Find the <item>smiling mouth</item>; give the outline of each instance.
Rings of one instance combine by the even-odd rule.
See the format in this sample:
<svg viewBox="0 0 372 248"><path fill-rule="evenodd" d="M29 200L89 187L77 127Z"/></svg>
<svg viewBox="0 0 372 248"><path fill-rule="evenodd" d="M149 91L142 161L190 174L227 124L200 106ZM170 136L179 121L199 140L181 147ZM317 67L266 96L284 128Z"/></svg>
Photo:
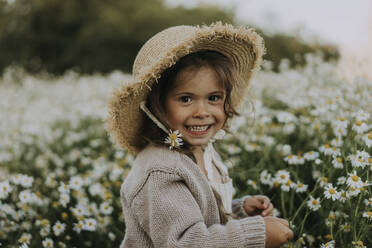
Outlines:
<svg viewBox="0 0 372 248"><path fill-rule="evenodd" d="M197 125L193 126L186 126L187 131L192 134L195 135L202 135L207 133L212 125Z"/></svg>

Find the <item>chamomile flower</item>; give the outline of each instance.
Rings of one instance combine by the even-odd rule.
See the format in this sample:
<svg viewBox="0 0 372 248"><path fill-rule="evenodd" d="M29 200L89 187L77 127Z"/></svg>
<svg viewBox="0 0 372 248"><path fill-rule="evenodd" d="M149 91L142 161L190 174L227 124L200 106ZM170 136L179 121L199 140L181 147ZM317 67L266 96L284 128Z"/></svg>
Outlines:
<svg viewBox="0 0 372 248"><path fill-rule="evenodd" d="M64 193L60 194L60 196L59 201L63 207L66 207L69 202L70 202L70 195L65 193Z"/></svg>
<svg viewBox="0 0 372 248"><path fill-rule="evenodd" d="M62 223L59 221L57 221L53 226L52 228L55 235L58 236L62 233L64 232L66 225L67 224Z"/></svg>
<svg viewBox="0 0 372 248"><path fill-rule="evenodd" d="M34 179L33 177L25 175L21 175L20 182L20 183L23 187L28 188L32 186Z"/></svg>
<svg viewBox="0 0 372 248"><path fill-rule="evenodd" d="M359 195L360 191L360 190L361 189L357 188L351 186L346 192L347 197L350 198L348 197L353 197Z"/></svg>
<svg viewBox="0 0 372 248"><path fill-rule="evenodd" d="M315 151L308 151L310 152L306 152L304 155L304 159L308 161L317 160L315 159L319 158L319 153Z"/></svg>
<svg viewBox="0 0 372 248"><path fill-rule="evenodd" d="M169 149L175 148L179 148L182 144L183 146L182 135L179 131L180 130L174 130L176 131L169 130L169 136L167 137L166 138L164 142L167 144L169 144Z"/></svg>
<svg viewBox="0 0 372 248"><path fill-rule="evenodd" d="M83 185L83 179L79 176L74 176L70 179L69 184L69 188L76 190L82 189L81 188Z"/></svg>
<svg viewBox="0 0 372 248"><path fill-rule="evenodd" d="M316 198L316 199L312 196L310 196L310 198L307 202L307 206L311 209L309 210L316 211L321 207L320 202L320 198Z"/></svg>
<svg viewBox="0 0 372 248"><path fill-rule="evenodd" d="M331 145L335 147L341 147L343 144L343 140L341 138L337 137L331 140Z"/></svg>
<svg viewBox="0 0 372 248"><path fill-rule="evenodd" d="M320 177L316 180L319 182L321 187L323 187L327 185L328 183L328 178L326 177Z"/></svg>
<svg viewBox="0 0 372 248"><path fill-rule="evenodd" d="M70 189L68 185L67 185L62 182L61 182L58 188L58 190L61 194L66 193L64 194L68 194L70 193Z"/></svg>
<svg viewBox="0 0 372 248"><path fill-rule="evenodd" d="M361 240L357 240L359 241L353 241L352 244L353 244L353 248L367 248Z"/></svg>
<svg viewBox="0 0 372 248"><path fill-rule="evenodd" d="M363 213L363 217L367 218L370 222L372 219L372 211L366 211Z"/></svg>
<svg viewBox="0 0 372 248"><path fill-rule="evenodd" d="M352 188L358 189L362 187L363 187L363 183L361 179L357 174L355 170L351 173L348 173L348 177L346 182L349 187L354 187Z"/></svg>
<svg viewBox="0 0 372 248"><path fill-rule="evenodd" d="M367 134L363 135L363 136L362 138L368 148L372 147L372 131L371 131Z"/></svg>
<svg viewBox="0 0 372 248"><path fill-rule="evenodd" d="M272 176L267 170L263 170L260 174L260 180L261 184L270 185L271 187L272 183Z"/></svg>
<svg viewBox="0 0 372 248"><path fill-rule="evenodd" d="M352 129L352 130L359 134L363 134L364 133L368 130L368 126L365 122L361 121L357 121L353 124Z"/></svg>
<svg viewBox="0 0 372 248"><path fill-rule="evenodd" d="M308 187L309 186L300 182L297 182L295 185L296 193L302 193L307 191Z"/></svg>
<svg viewBox="0 0 372 248"><path fill-rule="evenodd" d="M340 177L338 177L337 180L337 184L340 185L345 184L346 180L346 177L342 176Z"/></svg>
<svg viewBox="0 0 372 248"><path fill-rule="evenodd" d="M288 171L284 170L279 170L275 175L275 180L276 178L278 182L282 184L285 184L288 180L289 178L290 180L290 175Z"/></svg>
<svg viewBox="0 0 372 248"><path fill-rule="evenodd" d="M23 233L19 239L18 238L18 242L22 244L26 244L29 245L32 237L32 235L28 233Z"/></svg>
<svg viewBox="0 0 372 248"><path fill-rule="evenodd" d="M100 212L105 215L108 215L112 213L113 209L113 207L107 202L103 202L102 204L101 202L100 208Z"/></svg>
<svg viewBox="0 0 372 248"><path fill-rule="evenodd" d="M325 144L321 146L320 145L319 151L324 154L327 155L331 155L332 153L332 148L329 144Z"/></svg>
<svg viewBox="0 0 372 248"><path fill-rule="evenodd" d="M348 157L351 162L352 166L358 168L358 167L363 168L367 165L368 165L368 160L370 157L370 156L367 152L363 151L357 151L357 153L355 154L349 155L349 157Z"/></svg>
<svg viewBox="0 0 372 248"><path fill-rule="evenodd" d="M12 188L10 184L9 185L9 181L5 180L7 181L0 182L0 199L4 199L8 197L9 194L12 190Z"/></svg>
<svg viewBox="0 0 372 248"><path fill-rule="evenodd" d="M335 241L333 240L330 241L323 244L321 244L320 248L334 248L335 246Z"/></svg>
<svg viewBox="0 0 372 248"><path fill-rule="evenodd" d="M338 156L334 157L333 156L332 164L334 168L338 169L342 169L344 165L343 166L343 162L342 157Z"/></svg>
<svg viewBox="0 0 372 248"><path fill-rule="evenodd" d="M369 119L370 115L369 113L362 111L364 110L359 110L357 113L353 113L354 118L355 117L357 121L367 121Z"/></svg>
<svg viewBox="0 0 372 248"><path fill-rule="evenodd" d="M46 248L53 248L54 243L52 239L48 238L47 238L43 240L42 243L43 247Z"/></svg>
<svg viewBox="0 0 372 248"><path fill-rule="evenodd" d="M340 225L340 230L342 230L344 232L350 232L351 230L351 225L350 224L346 222L346 223Z"/></svg>
<svg viewBox="0 0 372 248"><path fill-rule="evenodd" d="M288 156L284 158L284 162L285 161L289 164L297 165L302 164L304 164L304 158L303 158L300 156L291 154L289 155Z"/></svg>
<svg viewBox="0 0 372 248"><path fill-rule="evenodd" d="M281 185L281 189L284 191L288 192L290 189L290 188L294 188L295 186L295 185L291 179L288 179L287 182Z"/></svg>
<svg viewBox="0 0 372 248"><path fill-rule="evenodd" d="M256 181L249 179L248 178L247 183L248 185L252 186L253 189L257 190L257 185Z"/></svg>
<svg viewBox="0 0 372 248"><path fill-rule="evenodd" d="M334 186L330 183L325 186L324 191L325 198L330 199L332 199L334 201L338 199L339 199L340 195L340 194L337 190L337 188L333 187Z"/></svg>
<svg viewBox="0 0 372 248"><path fill-rule="evenodd" d="M74 223L73 226L74 226L73 229L75 232L79 233L83 230L84 226L84 222L80 220L79 221L78 223Z"/></svg>
<svg viewBox="0 0 372 248"><path fill-rule="evenodd" d="M97 222L96 220L92 218L87 218L89 219L85 219L84 222L83 226L83 230L90 231L95 231L97 226Z"/></svg>
<svg viewBox="0 0 372 248"><path fill-rule="evenodd" d="M372 198L368 198L370 199L364 199L364 202L366 206L372 206Z"/></svg>

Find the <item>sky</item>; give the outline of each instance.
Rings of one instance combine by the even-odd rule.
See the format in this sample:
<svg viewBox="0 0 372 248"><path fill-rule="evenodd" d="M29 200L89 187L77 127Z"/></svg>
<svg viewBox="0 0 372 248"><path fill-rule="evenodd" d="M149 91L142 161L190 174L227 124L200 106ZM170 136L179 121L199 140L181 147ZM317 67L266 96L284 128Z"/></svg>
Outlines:
<svg viewBox="0 0 372 248"><path fill-rule="evenodd" d="M191 7L195 6L199 3L213 3L234 11L239 21L246 23L255 25L271 33L279 32L294 33L298 34L305 39L317 40L334 44L343 49L372 49L372 0L271 0L179 0L167 0L168 4L175 5L181 4L187 7Z"/></svg>

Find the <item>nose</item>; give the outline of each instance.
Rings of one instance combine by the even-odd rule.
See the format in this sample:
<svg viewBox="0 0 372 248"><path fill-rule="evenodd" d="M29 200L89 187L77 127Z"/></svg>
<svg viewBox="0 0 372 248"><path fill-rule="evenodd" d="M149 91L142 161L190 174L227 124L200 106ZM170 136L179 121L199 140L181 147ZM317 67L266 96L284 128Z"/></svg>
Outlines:
<svg viewBox="0 0 372 248"><path fill-rule="evenodd" d="M199 101L195 106L195 108L193 116L195 118L205 118L210 116L210 112L209 114L207 103L206 103L203 101Z"/></svg>

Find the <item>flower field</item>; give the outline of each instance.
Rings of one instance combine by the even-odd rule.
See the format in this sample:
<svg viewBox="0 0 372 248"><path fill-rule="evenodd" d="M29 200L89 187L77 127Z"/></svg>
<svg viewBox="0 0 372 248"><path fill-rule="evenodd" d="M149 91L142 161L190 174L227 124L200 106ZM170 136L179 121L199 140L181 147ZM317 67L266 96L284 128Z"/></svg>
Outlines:
<svg viewBox="0 0 372 248"><path fill-rule="evenodd" d="M267 194L273 201L277 215L289 219L296 238L287 247L372 247L372 196L371 192L372 154L372 82L362 78L356 78L351 82L342 80L338 67L309 56L307 67L298 70L288 69L284 60L280 73L271 72L268 67L260 72L251 84L249 96L240 111L241 115L230 123L230 133L216 145L226 162L237 190L235 198L248 194ZM128 172L134 157L115 147L105 131L103 122L107 112L106 102L113 88L129 76L118 72L108 75L81 76L70 72L62 77L52 78L45 75L31 76L14 67L6 72L0 80L0 247L119 247L125 231L119 193L121 184Z"/></svg>

